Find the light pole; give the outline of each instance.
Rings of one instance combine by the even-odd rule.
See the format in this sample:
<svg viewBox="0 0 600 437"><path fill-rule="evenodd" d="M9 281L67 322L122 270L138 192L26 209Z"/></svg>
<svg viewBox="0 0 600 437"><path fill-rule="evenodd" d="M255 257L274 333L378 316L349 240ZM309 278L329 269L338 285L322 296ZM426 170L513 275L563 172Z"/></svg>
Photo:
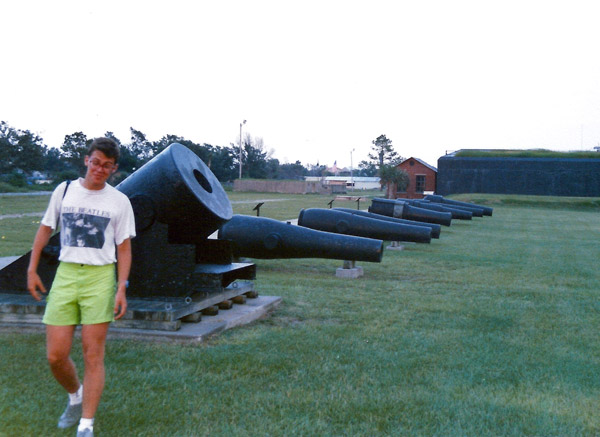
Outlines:
<svg viewBox="0 0 600 437"><path fill-rule="evenodd" d="M242 127L245 123L246 125L246 120L242 120L244 121L240 123L240 132L239 151L239 179L243 178L242 177Z"/></svg>
<svg viewBox="0 0 600 437"><path fill-rule="evenodd" d="M351 176L351 191L354 191L353 174L353 164L352 155L355 150L355 148L353 148L350 153L351 159L350 178Z"/></svg>

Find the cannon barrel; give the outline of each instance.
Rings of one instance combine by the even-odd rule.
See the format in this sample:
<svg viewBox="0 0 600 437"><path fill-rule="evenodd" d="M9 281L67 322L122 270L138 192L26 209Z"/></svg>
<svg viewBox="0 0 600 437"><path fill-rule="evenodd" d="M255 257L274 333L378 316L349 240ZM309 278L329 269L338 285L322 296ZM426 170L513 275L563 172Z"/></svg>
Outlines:
<svg viewBox="0 0 600 437"><path fill-rule="evenodd" d="M472 207L474 208L469 208L462 206L458 206L446 204L442 204L423 199L422 199L417 202L420 203L425 203L429 205L436 205L446 210L451 212L453 211L470 212L473 217L483 217L483 210L478 208Z"/></svg>
<svg viewBox="0 0 600 437"><path fill-rule="evenodd" d="M398 198L395 200L404 201L414 206L426 209L443 212L450 212L453 219L466 220L472 220L473 212L440 204L432 203L431 202L417 199L408 199Z"/></svg>
<svg viewBox="0 0 600 437"><path fill-rule="evenodd" d="M220 228L218 234L219 239L230 240L232 244L232 250L235 256L263 259L319 258L375 262L381 262L383 251L383 240L374 239L330 233L284 223L268 218L239 215L234 215L232 219Z"/></svg>
<svg viewBox="0 0 600 437"><path fill-rule="evenodd" d="M452 205L444 203L433 202L425 199L421 199L416 202L420 203L425 202L430 205L436 205L449 211L454 210L466 211L471 212L473 217L483 217L484 213L483 209L477 207L465 206L460 206Z"/></svg>
<svg viewBox="0 0 600 437"><path fill-rule="evenodd" d="M347 208L336 207L332 210L337 210L353 214L375 219L387 221L395 223L404 224L413 226L426 227L431 230L431 238L439 239L441 231L441 225L437 224L417 221L395 218L379 214L377 214L365 211Z"/></svg>
<svg viewBox="0 0 600 437"><path fill-rule="evenodd" d="M119 184L117 188L129 197L136 218L136 229L139 233L150 227L156 221L169 225L171 236L176 236L179 242L192 242L204 239L215 231L233 215L231 204L219 181L195 153L178 143L173 143L159 154Z"/></svg>
<svg viewBox="0 0 600 437"><path fill-rule="evenodd" d="M441 203L446 205L459 207L469 210L475 209L483 211L483 215L492 216L493 208L472 203L454 200L452 199L447 199L440 195L427 195L424 199L432 202Z"/></svg>
<svg viewBox="0 0 600 437"><path fill-rule="evenodd" d="M309 228L322 231L392 241L407 241L421 243L430 243L431 239L431 229L423 227L394 223L331 209L310 208L301 210L298 220L298 225Z"/></svg>
<svg viewBox="0 0 600 437"><path fill-rule="evenodd" d="M369 208L369 212L385 215L391 217L407 219L412 219L431 223L435 223L446 226L450 226L452 217L451 213L434 211L412 206L404 202L388 199L374 198L370 207Z"/></svg>

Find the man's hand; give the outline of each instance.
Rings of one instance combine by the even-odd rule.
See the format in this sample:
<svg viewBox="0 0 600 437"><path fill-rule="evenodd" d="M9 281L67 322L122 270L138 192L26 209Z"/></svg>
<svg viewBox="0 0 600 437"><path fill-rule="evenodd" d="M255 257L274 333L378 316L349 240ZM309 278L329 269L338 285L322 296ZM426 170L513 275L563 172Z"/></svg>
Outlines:
<svg viewBox="0 0 600 437"><path fill-rule="evenodd" d="M41 279L37 273L33 271L31 272L28 271L27 276L27 286L28 290L35 300L40 301L42 296L38 292L38 288L42 293L46 294L47 292L45 287L41 280Z"/></svg>
<svg viewBox="0 0 600 437"><path fill-rule="evenodd" d="M116 321L125 315L127 308L126 291L126 287L125 283L119 283L118 289L115 298L115 305L114 309L115 319Z"/></svg>

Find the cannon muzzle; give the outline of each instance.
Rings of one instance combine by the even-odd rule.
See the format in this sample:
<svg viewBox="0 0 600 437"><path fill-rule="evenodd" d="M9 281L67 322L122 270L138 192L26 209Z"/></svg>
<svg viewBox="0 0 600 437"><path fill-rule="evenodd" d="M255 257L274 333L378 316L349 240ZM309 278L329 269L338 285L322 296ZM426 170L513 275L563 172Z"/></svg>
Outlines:
<svg viewBox="0 0 600 437"><path fill-rule="evenodd" d="M235 256L263 259L319 258L375 262L381 262L383 251L383 244L382 240L324 232L284 223L272 219L242 215L234 215L232 219L225 224L219 229L218 238L232 241L232 249Z"/></svg>
<svg viewBox="0 0 600 437"><path fill-rule="evenodd" d="M431 231L431 238L439 239L441 231L441 225L437 224L417 221L395 218L379 214L372 213L366 211L347 208L336 207L332 210L337 210L353 214L375 219L396 223L429 228Z"/></svg>
<svg viewBox="0 0 600 437"><path fill-rule="evenodd" d="M483 215L492 216L493 208L472 203L459 201L451 199L447 199L440 195L427 195L424 199L429 201L439 203L450 206L454 206L465 209L470 210L481 210Z"/></svg>
<svg viewBox="0 0 600 437"><path fill-rule="evenodd" d="M425 209L410 205L404 202L388 199L374 198L371 205L368 210L373 213L384 215L391 217L434 223L446 226L450 226L452 217L451 213L447 212L439 212Z"/></svg>
<svg viewBox="0 0 600 437"><path fill-rule="evenodd" d="M421 243L430 243L431 239L431 229L423 227L402 224L379 220L336 210L328 209L313 208L309 209L303 209L300 213L297 225L321 231L392 241L407 241Z"/></svg>
<svg viewBox="0 0 600 437"><path fill-rule="evenodd" d="M169 236L173 243L192 243L206 238L233 216L231 204L219 181L197 155L187 148L177 143L173 143L117 186L118 189L129 197L134 211L138 233L150 228L155 221L169 225Z"/></svg>

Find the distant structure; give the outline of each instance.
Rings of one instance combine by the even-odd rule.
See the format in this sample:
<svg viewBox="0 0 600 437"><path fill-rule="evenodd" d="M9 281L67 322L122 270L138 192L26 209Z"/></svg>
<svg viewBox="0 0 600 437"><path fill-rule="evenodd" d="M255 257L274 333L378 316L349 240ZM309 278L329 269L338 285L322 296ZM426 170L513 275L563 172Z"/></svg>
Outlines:
<svg viewBox="0 0 600 437"><path fill-rule="evenodd" d="M395 186L391 193L394 198L422 199L427 194L431 194L435 191L436 187L437 174L438 170L434 167L428 164L419 158L411 157L401 162L396 167L406 172L409 176L409 183L406 191L400 191Z"/></svg>
<svg viewBox="0 0 600 437"><path fill-rule="evenodd" d="M314 176L306 176L304 181L311 182L320 182L323 187L337 187L331 189L335 192L339 192L340 186L345 190L349 191L354 190L376 190L380 189L380 177L338 176L328 176L324 177Z"/></svg>
<svg viewBox="0 0 600 437"><path fill-rule="evenodd" d="M349 174L350 170L347 168L339 168L337 165L337 160L336 160L331 167L326 167L326 171L336 176L338 176L341 174Z"/></svg>
<svg viewBox="0 0 600 437"><path fill-rule="evenodd" d="M436 193L443 196L460 193L483 193L595 197L600 196L600 157L596 159L586 158L567 158L502 157L494 156L491 152L489 157L481 156L473 157L459 156L460 150L438 158L438 173Z"/></svg>

